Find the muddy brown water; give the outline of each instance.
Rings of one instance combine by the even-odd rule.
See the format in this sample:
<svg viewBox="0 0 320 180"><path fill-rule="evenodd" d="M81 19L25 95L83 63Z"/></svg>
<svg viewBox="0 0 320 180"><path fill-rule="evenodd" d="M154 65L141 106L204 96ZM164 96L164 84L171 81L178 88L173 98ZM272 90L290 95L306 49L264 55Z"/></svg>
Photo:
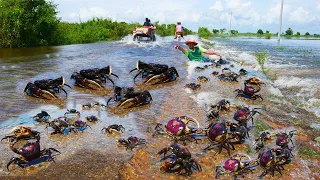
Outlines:
<svg viewBox="0 0 320 180"><path fill-rule="evenodd" d="M165 123L173 117L185 115L193 117L199 120L201 127L206 127L209 123L205 117L204 104L209 102L214 103L225 98L236 104L246 104L252 107L263 107L271 110L264 115L257 116L256 119L264 122L270 129L279 128L295 128L284 122L280 122L279 114L283 113L284 109L267 100L263 102L259 101L249 101L235 97L234 90L242 87L243 77L239 83L220 82L215 76L209 74L214 70L221 71L221 69L208 69L202 72L195 72L194 67L204 65L199 63L188 63L185 57L172 48L173 43L168 41L149 43L106 42L92 44L37 48L15 49L0 49L1 78L0 95L1 99L0 120L0 136L4 137L14 126L23 125L29 126L41 133L41 148L56 148L62 153L55 158L55 163L43 163L22 169L17 166L11 166L11 171L7 172L6 165L10 158L17 155L10 151L6 143L2 142L0 146L0 177L6 179L22 178L31 179L168 179L215 179L215 166L228 158L227 152L223 150L221 154L217 154L215 149L206 153L201 150L209 144L207 139L200 140L198 144L193 142L186 144L193 156L202 166L203 172L194 172L191 177L181 176L160 171L161 164L157 152L163 148L167 147L173 142L170 138L165 136L151 137L156 123ZM68 93L68 97L61 93L62 101L52 102L27 97L22 93L26 84L39 79L56 78L63 76L67 78L67 84L73 85L73 81L69 79L73 71L89 68L99 68L111 65L115 74L119 75L119 79L113 78L118 86L134 86L132 78L134 74L127 73L134 68L137 60L146 62L161 63L176 67L181 78L176 82L154 87L135 86L136 88L150 90L153 100L153 104L120 114L109 110L99 109L82 109L81 105L90 102L96 102L105 103L107 98L111 95L111 84L104 92L94 92L76 87L72 89L65 87ZM34 122L32 117L42 110L47 111L51 116L51 120L63 115L69 108L75 108L81 112L81 120L90 115L95 115L101 120L96 123L89 123L92 128L81 133L65 135L50 135L50 130L46 130L44 124ZM285 166L282 177L277 172L274 177L267 175L264 179L319 179L319 173L319 161L296 156L291 164ZM136 136L147 140L147 144L138 147L131 151L117 146L117 138L126 138L130 136ZM203 74L211 79L208 83L202 84L202 88L195 92L190 92L183 87L186 83L197 82L196 78ZM122 124L126 129L125 133L112 136L102 134L101 129L111 124ZM254 132L251 137L244 145L236 145L236 150L231 153L247 153L254 159L258 155L251 151ZM262 172L262 168L258 168L252 173L247 174L245 178L256 179ZM231 112L222 114L222 120L231 121L235 110ZM269 94L264 88L260 93L264 96ZM233 176L223 176L219 179L231 179ZM255 71L250 69L250 75L258 75ZM235 70L240 69L236 65Z"/></svg>

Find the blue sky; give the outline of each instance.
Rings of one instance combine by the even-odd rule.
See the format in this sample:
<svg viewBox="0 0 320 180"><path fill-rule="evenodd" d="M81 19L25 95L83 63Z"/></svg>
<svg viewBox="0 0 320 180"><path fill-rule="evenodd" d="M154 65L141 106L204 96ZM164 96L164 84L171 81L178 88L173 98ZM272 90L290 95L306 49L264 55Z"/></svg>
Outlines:
<svg viewBox="0 0 320 180"><path fill-rule="evenodd" d="M241 32L257 32L258 29L268 30L274 33L278 31L281 0L117 0L119 1L109 0L52 0L58 7L59 15L63 21L74 22L85 21L94 17L108 17L114 20L129 22L138 22L143 23L146 16L153 21L160 21L160 23L175 23L180 20L184 26L188 28L196 31L198 27L208 27L210 30L214 28L219 29L224 28L229 29L230 23L230 12L233 12L231 24L231 29L235 29ZM320 0L284 0L284 7L282 32L289 28L293 28L294 34L298 31L301 33L309 32L312 34L320 34Z"/></svg>

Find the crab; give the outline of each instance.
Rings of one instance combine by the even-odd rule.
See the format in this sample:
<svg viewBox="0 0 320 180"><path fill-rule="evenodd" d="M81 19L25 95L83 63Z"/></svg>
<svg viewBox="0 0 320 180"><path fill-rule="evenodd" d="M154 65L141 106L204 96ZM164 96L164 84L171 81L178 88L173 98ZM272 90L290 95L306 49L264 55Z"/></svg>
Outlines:
<svg viewBox="0 0 320 180"><path fill-rule="evenodd" d="M210 81L210 79L204 76L200 76L196 79L201 83L206 83L206 82Z"/></svg>
<svg viewBox="0 0 320 180"><path fill-rule="evenodd" d="M103 105L98 102L94 102L92 103L87 103L82 105L82 108L87 109L98 107L101 105Z"/></svg>
<svg viewBox="0 0 320 180"><path fill-rule="evenodd" d="M211 64L204 65L204 69L205 67L206 69L212 67L216 65L215 63L211 63Z"/></svg>
<svg viewBox="0 0 320 180"><path fill-rule="evenodd" d="M134 87L123 87L115 86L114 89L114 93L113 97L110 97L107 101L107 105L108 107L109 103L112 99L116 102L118 102L123 99L130 95L131 93L132 95L135 91Z"/></svg>
<svg viewBox="0 0 320 180"><path fill-rule="evenodd" d="M213 71L211 74L215 76L219 74L219 72L217 71Z"/></svg>
<svg viewBox="0 0 320 180"><path fill-rule="evenodd" d="M178 116L180 117L176 117L168 121L166 125L163 128L163 125L159 123L158 122L155 128L155 132L153 133L153 137L154 137L159 134L165 134L171 136L169 137L179 138L179 140L181 140L185 143L186 140L192 141L196 140L195 137L192 136L192 134L197 133L202 130L199 129L200 126L199 123L196 119L186 116ZM189 122L193 122L197 124L197 128L191 128L187 126Z"/></svg>
<svg viewBox="0 0 320 180"><path fill-rule="evenodd" d="M67 109L67 112L63 115L68 118L68 117L72 117L77 116L75 117L80 117L80 112L75 109Z"/></svg>
<svg viewBox="0 0 320 180"><path fill-rule="evenodd" d="M183 87L188 88L189 88L193 91L199 90L201 87L201 85L199 84L194 83L190 83L188 84L187 84Z"/></svg>
<svg viewBox="0 0 320 180"><path fill-rule="evenodd" d="M167 69L168 70L160 74L152 76L148 76L144 82L145 84L150 85L160 84L175 81L179 76L179 75L176 69L177 68L171 67Z"/></svg>
<svg viewBox="0 0 320 180"><path fill-rule="evenodd" d="M233 119L237 121L240 124L238 125L245 126L247 129L247 123L251 118L252 124L253 127L253 116L257 114L262 114L258 111L257 110L262 108L252 108L251 110L247 107L243 107L236 111L236 112L233 117Z"/></svg>
<svg viewBox="0 0 320 180"><path fill-rule="evenodd" d="M132 69L129 73L133 72L134 71L138 71L138 72L134 77L134 81L135 83L135 79L140 75L141 75L141 78L149 78L156 75L159 75L166 72L169 68L167 65L159 64L150 63L146 63L139 61L137 61L136 66L136 68Z"/></svg>
<svg viewBox="0 0 320 180"><path fill-rule="evenodd" d="M91 130L91 126L87 125L86 122L80 120L76 120L70 127L72 129L77 132L81 131L80 132L85 130L89 127Z"/></svg>
<svg viewBox="0 0 320 180"><path fill-rule="evenodd" d="M60 93L62 90L66 95L67 97L67 93L66 90L62 87L66 86L70 88L71 88L71 86L65 83L65 79L62 75L60 78L54 79L48 79L38 80L34 82L35 85L41 89L46 90L53 94L58 93Z"/></svg>
<svg viewBox="0 0 320 180"><path fill-rule="evenodd" d="M192 157L190 152L185 146L181 145L176 142L169 147L165 148L164 148L158 152L159 155L163 154L165 156L159 161L163 161L169 159L170 159L170 161L166 161L161 164L161 170L171 173L174 172L180 175L184 175L191 176L193 172L192 169L193 169L200 172L202 169L201 165L195 160ZM169 151L171 154L166 156L166 155ZM184 170L184 173L181 172Z"/></svg>
<svg viewBox="0 0 320 180"><path fill-rule="evenodd" d="M255 148L257 151L264 148L265 146L264 147L264 142L271 139L272 137L272 136L268 131L264 131L260 133L259 137L255 139Z"/></svg>
<svg viewBox="0 0 320 180"><path fill-rule="evenodd" d="M280 163L280 161L278 161L273 153L274 150L273 149L262 152L258 157L258 162L260 166L264 169L264 171L259 177L261 178L270 172L273 177L276 170L277 171L282 175L281 170L284 170L283 166Z"/></svg>
<svg viewBox="0 0 320 180"><path fill-rule="evenodd" d="M246 80L245 80L244 84L246 85L250 84L248 85L255 85L260 86L264 84L265 84L260 78L254 77L252 77L250 78Z"/></svg>
<svg viewBox="0 0 320 180"><path fill-rule="evenodd" d="M220 66L225 64L229 64L231 63L227 61L222 59L221 55L218 61L217 60L217 65L221 65Z"/></svg>
<svg viewBox="0 0 320 180"><path fill-rule="evenodd" d="M251 160L250 156L249 156L246 154L241 153L239 154L235 154L233 155L223 163L223 166L220 165L216 166L216 174L215 178L218 179L220 175L221 176L225 174L232 174L234 177L234 179L237 179L237 176L243 176L247 173L250 172L258 166L256 160ZM244 161L243 158L246 158Z"/></svg>
<svg viewBox="0 0 320 180"><path fill-rule="evenodd" d="M92 116L87 116L85 119L89 122L96 122L100 120L95 116L91 115Z"/></svg>
<svg viewBox="0 0 320 180"><path fill-rule="evenodd" d="M210 119L215 119L219 120L220 116L219 114L221 110L225 111L229 111L231 106L230 103L231 102L225 99L220 100L217 104L211 105L207 108L206 113L206 114L209 120Z"/></svg>
<svg viewBox="0 0 320 180"><path fill-rule="evenodd" d="M219 120L220 118L220 110L215 106L209 105L211 106L207 107L205 113L206 111L206 115L208 119L209 120Z"/></svg>
<svg viewBox="0 0 320 180"><path fill-rule="evenodd" d="M12 146L13 153L14 152L22 156L21 158L16 157L12 157L9 161L7 165L7 170L10 171L9 166L13 163L18 165L19 167L24 168L28 166L34 165L45 161L53 161L54 163L54 159L57 154L52 155L52 152L57 152L55 153L61 154L57 149L51 148L40 150L40 143L38 139L36 142L29 142L21 147L22 148L18 149Z"/></svg>
<svg viewBox="0 0 320 180"><path fill-rule="evenodd" d="M45 111L41 111L41 112L37 114L37 115L33 117L34 120L38 122L46 122L50 119L50 115Z"/></svg>
<svg viewBox="0 0 320 180"><path fill-rule="evenodd" d="M121 99L118 103L116 107L118 108L125 109L142 106L145 105L150 104L152 101L153 100L151 95L149 91L145 90L146 91L139 92L135 92L126 94L126 96Z"/></svg>
<svg viewBox="0 0 320 180"><path fill-rule="evenodd" d="M236 123L226 122L226 125L230 127L230 132L228 133L228 137L233 144L240 144L244 142L246 137L249 137L249 130L252 130L244 126L240 125Z"/></svg>
<svg viewBox="0 0 320 180"><path fill-rule="evenodd" d="M98 79L92 80L88 79L84 77L78 72L74 72L71 76L72 77L70 78L75 80L75 85L80 87L94 90L100 90L104 89L104 86L102 81Z"/></svg>
<svg viewBox="0 0 320 180"><path fill-rule="evenodd" d="M242 75L247 75L248 71L247 73L247 70L246 70L242 68L242 69L239 70L239 74Z"/></svg>
<svg viewBox="0 0 320 180"><path fill-rule="evenodd" d="M231 71L229 68L224 68L223 67L222 72L219 76L218 74L218 79L222 81L237 82L238 82L238 78L240 78L240 75Z"/></svg>
<svg viewBox="0 0 320 180"><path fill-rule="evenodd" d="M230 157L230 150L235 150L233 143L230 140L228 135L228 131L227 127L225 123L213 123L209 125L209 128L207 132L208 139L210 140L210 145L204 149L202 150L206 151L209 150L213 148L217 145L219 149L219 151L217 152L221 153L222 149L223 148L227 150Z"/></svg>
<svg viewBox="0 0 320 180"><path fill-rule="evenodd" d="M28 140L29 139L40 139L40 132L33 130L29 127L23 126L15 126L11 131L12 134L13 132L13 135L8 135L1 139L1 141L7 139L10 144L17 142L20 140L24 139Z"/></svg>
<svg viewBox="0 0 320 180"><path fill-rule="evenodd" d="M200 72L206 70L204 69L206 68L197 66L195 69L196 72Z"/></svg>
<svg viewBox="0 0 320 180"><path fill-rule="evenodd" d="M217 103L213 105L210 106L213 108L217 108L220 112L221 110L226 111L230 111L230 109L231 105L229 100L223 99L221 100Z"/></svg>
<svg viewBox="0 0 320 180"><path fill-rule="evenodd" d="M245 84L244 90L238 89L237 89L233 92L237 92L237 96L235 97L241 97L246 98L251 100L255 100L259 98L263 101L263 97L259 94L255 94L261 90L260 86L258 86L258 89L256 89L251 86Z"/></svg>
<svg viewBox="0 0 320 180"><path fill-rule="evenodd" d="M62 117L59 117L50 122L47 123L46 128L46 130L49 126L50 127L55 131L50 134L67 134L71 131L76 132L73 128L70 128L70 123L68 122L66 117L64 116L60 116Z"/></svg>
<svg viewBox="0 0 320 180"><path fill-rule="evenodd" d="M293 133L297 130L293 130L288 133L284 132L275 133L271 133L267 131L262 132L259 136L255 141L256 141L255 146L256 144L256 150L259 150L264 148L264 142L268 140L270 140L275 136L277 136L276 140L276 144L278 147L279 145L281 149L289 149L289 142L291 142L293 146L294 144L292 140L293 135L296 135Z"/></svg>
<svg viewBox="0 0 320 180"><path fill-rule="evenodd" d="M293 145L294 144L292 140L293 135L296 135L293 133L297 130L293 130L288 133L279 133L275 135L277 135L276 144L277 145L281 147L282 148L287 148L290 141L292 144Z"/></svg>
<svg viewBox="0 0 320 180"><path fill-rule="evenodd" d="M26 86L24 90L24 91L28 96L32 96L33 97L45 99L49 100L53 100L57 99L57 97L55 93L54 94L46 90L44 90L38 87L34 84L30 82L26 85Z"/></svg>
<svg viewBox="0 0 320 180"><path fill-rule="evenodd" d="M144 139L133 136L131 136L126 139L121 138L121 139L118 140L119 145L126 147L126 150L131 149L129 150L133 150L136 146L146 144L146 140Z"/></svg>
<svg viewBox="0 0 320 180"><path fill-rule="evenodd" d="M110 134L124 132L125 130L125 129L122 125L114 124L113 125L109 125L107 128L105 127L101 130L102 132Z"/></svg>
<svg viewBox="0 0 320 180"><path fill-rule="evenodd" d="M100 68L102 69L97 68L81 70L79 74L85 78L90 79L88 80L101 81L102 83L106 83L108 79L113 85L114 87L114 81L108 76L114 76L118 78L119 78L116 74L112 73L112 67L110 66L106 66L108 67Z"/></svg>

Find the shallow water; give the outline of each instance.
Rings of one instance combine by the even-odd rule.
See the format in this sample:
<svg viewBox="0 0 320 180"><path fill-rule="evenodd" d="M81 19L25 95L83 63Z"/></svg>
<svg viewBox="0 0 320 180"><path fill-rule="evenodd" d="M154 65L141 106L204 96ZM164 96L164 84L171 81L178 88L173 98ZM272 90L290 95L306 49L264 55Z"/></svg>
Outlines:
<svg viewBox="0 0 320 180"><path fill-rule="evenodd" d="M312 50L312 55L315 51L314 60L311 55L306 57L309 63L314 65L309 67L302 63L298 65L294 60L280 63L276 60L269 62L282 68L289 64L295 64L282 72L282 76L275 82L265 81L269 84L261 91L262 95L268 96L267 100L271 105L265 105L260 101L246 101L235 97L234 90L243 87L242 82L246 77L241 78L241 83L232 83L222 82L210 74L213 70L222 71L216 68L198 72L193 71L195 67L205 65L198 63L187 63L187 58L172 47L178 42L173 42L171 37L163 38L158 37L158 41L153 43L137 43L130 41L128 36L122 41L40 48L12 49L0 49L1 86L0 91L1 100L0 119L1 137L9 133L10 129L21 124L29 126L41 132L41 144L43 148L54 147L63 153L57 157L56 163L44 163L39 166L22 169L16 168L9 174L5 168L9 158L16 155L10 151L5 143L1 143L0 167L0 175L21 176L39 176L47 178L79 178L138 179L168 179L185 178L175 175L165 174L159 171L160 166L159 159L155 154L161 149L170 145L170 139L165 137L152 138L151 135L157 122L164 123L176 116L186 115L194 117L200 121L201 127L207 126L204 110L207 104L214 103L224 98L236 104L246 104L252 107L263 107L267 109L277 100L282 100L283 105L287 105L287 99L296 96L297 92L301 93L298 101L290 104L294 107L308 102L316 104L314 106L302 106L308 111L300 115L316 118L320 103L317 103L319 99L318 89L303 76L290 75L293 66L298 69L305 69L312 74L312 78L317 76L319 68L318 62L319 50ZM106 103L106 99L112 94L110 83L110 89L99 93L79 88L70 89L65 87L69 95L60 94L63 100L54 103L27 97L23 93L26 84L39 79L56 78L63 76L67 79L67 84L73 85L73 81L69 78L74 71L90 68L99 68L111 65L115 74L119 75L119 79L113 78L118 86L134 86L133 79L134 73L128 74L130 70L134 68L137 60L149 62L166 64L177 68L180 78L177 82L166 85L149 88L153 99L152 104L123 114L116 114L111 111L97 108L88 110L82 109L81 105L90 102ZM90 115L96 115L101 121L89 124L93 128L77 134L64 135L50 135L43 124L35 123L32 117L42 110L47 111L53 119L63 115L69 108L75 108L81 112L81 119ZM240 40L213 40L216 44L213 48L225 55L228 59L237 62L245 59L246 63L245 67L249 72L249 76L257 76L264 78L262 74L256 72L251 66L255 66L252 53L257 44L262 44L260 48L269 50L274 58L288 59L290 52L283 56L283 53L275 54L270 50L275 47L272 42L264 42L264 40ZM208 145L207 140L203 140L200 145L192 143L188 145L194 157L202 163L204 171L193 175L196 179L213 179L215 165L220 163L227 158L227 153L223 151L221 155L215 155L215 151L204 153L200 150ZM148 144L139 150L129 151L117 147L117 139L121 137L128 137L132 135L147 139ZM121 124L127 129L124 134L110 137L101 133L101 129L111 124ZM204 75L210 78L209 82L202 85L201 91L189 92L183 87L186 83L195 82L199 75ZM299 177L300 179L317 177L317 173L312 170L313 166L307 163L303 169L312 171L307 176L295 171L285 171L287 178ZM259 120L275 120L282 104L278 109L265 113L265 116L258 116ZM223 120L231 120L234 112L223 114ZM288 88L294 87L297 82L302 86L287 93ZM242 144L238 149L243 152L249 148ZM261 173L261 168L253 175L248 176L252 178ZM294 169L294 165L305 160L298 160L289 167ZM288 48L292 47L287 44L293 44L297 41L290 40L294 42L282 45ZM233 71L237 71L242 67L236 66ZM292 56L302 58L299 53ZM319 119L312 119L312 122L319 122ZM144 89L143 85L135 88ZM314 44L313 49L319 48ZM277 174L275 178L281 177ZM296 76L297 80L291 77ZM252 145L249 139L248 144ZM146 169L141 169L142 165ZM133 159L129 160L134 154ZM253 152L252 156L256 156Z"/></svg>

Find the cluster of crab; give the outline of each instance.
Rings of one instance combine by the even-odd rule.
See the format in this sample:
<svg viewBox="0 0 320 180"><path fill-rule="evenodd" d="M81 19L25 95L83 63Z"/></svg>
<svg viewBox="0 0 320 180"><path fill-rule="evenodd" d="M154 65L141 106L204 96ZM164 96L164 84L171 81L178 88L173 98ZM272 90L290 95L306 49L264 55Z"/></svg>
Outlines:
<svg viewBox="0 0 320 180"><path fill-rule="evenodd" d="M46 123L46 129L48 128L52 128L53 132L50 134L68 134L71 132L75 132L75 133L84 131L88 128L91 128L86 122L79 119L80 117L80 112L75 109L67 109L67 111L64 115L57 118L51 121L48 120L52 117L45 111L42 111L33 117L34 120L41 123ZM100 120L95 116L92 115L90 116L85 117L86 121L91 122L96 122Z"/></svg>
<svg viewBox="0 0 320 180"><path fill-rule="evenodd" d="M146 144L146 140L142 138L140 138L133 136L129 136L131 137L125 138L127 139L123 138L118 139L118 145L126 148L126 150L131 149L129 150L133 150L136 146L141 145L142 145ZM107 127L105 127L100 131L105 134L112 135L123 133L125 130L125 128L121 125L116 124L112 124Z"/></svg>
<svg viewBox="0 0 320 180"><path fill-rule="evenodd" d="M273 176L276 171L282 176L281 170L284 170L284 165L288 164L292 161L294 156L292 152L294 148L292 138L294 134L294 131L291 131L288 133L283 132L271 134L268 132L262 132L256 140L255 147L258 153L257 159L251 159L249 155L243 154L236 154L232 156L225 161L222 166L220 165L216 166L216 179L220 176L225 174L229 174L233 175L235 180L239 175L243 176L247 173L250 172L260 166L263 170L262 174L259 177L261 178L269 173ZM276 147L268 148L264 147L264 142L273 138L276 135ZM292 144L291 148L289 145L290 141ZM247 158L244 160L241 158Z"/></svg>
<svg viewBox="0 0 320 180"><path fill-rule="evenodd" d="M33 130L29 127L23 126L17 126L11 130L11 134L6 136L0 140L2 141L7 140L10 149L15 153L21 156L19 157L12 157L9 161L7 165L7 170L10 171L9 168L12 163L19 166L19 167L23 168L41 163L46 161L50 162L54 162L54 158L60 153L59 151L53 148L43 149L41 151L40 142L40 133L37 131Z"/></svg>
<svg viewBox="0 0 320 180"><path fill-rule="evenodd" d="M191 157L191 154L188 149L184 146L187 141L194 142L207 137L210 143L203 151L205 152L218 146L218 152L220 153L225 148L230 156L230 150L235 150L234 144L238 144L243 143L248 134L248 131L253 127L247 127L247 120L253 120L253 116L259 112L254 109L250 111L248 107L241 108L235 113L234 118L238 123L228 122L211 123L207 128L200 128L200 124L195 118L184 116L175 117L168 121L166 125L158 123L155 128L155 132L153 133L153 137L160 135L167 135L175 140L174 144L167 148L165 148L158 153L165 155L168 151L172 152L169 156L165 156L160 160L163 161L161 169L167 172L174 172L181 174L191 175L193 170L201 171L201 165L196 160ZM221 100L220 102L210 107L220 111L224 110L228 112L230 104L227 100ZM187 125L191 122L194 122L198 127L191 127ZM208 114L207 116L212 119L212 114ZM182 141L183 145L179 144L179 141Z"/></svg>

